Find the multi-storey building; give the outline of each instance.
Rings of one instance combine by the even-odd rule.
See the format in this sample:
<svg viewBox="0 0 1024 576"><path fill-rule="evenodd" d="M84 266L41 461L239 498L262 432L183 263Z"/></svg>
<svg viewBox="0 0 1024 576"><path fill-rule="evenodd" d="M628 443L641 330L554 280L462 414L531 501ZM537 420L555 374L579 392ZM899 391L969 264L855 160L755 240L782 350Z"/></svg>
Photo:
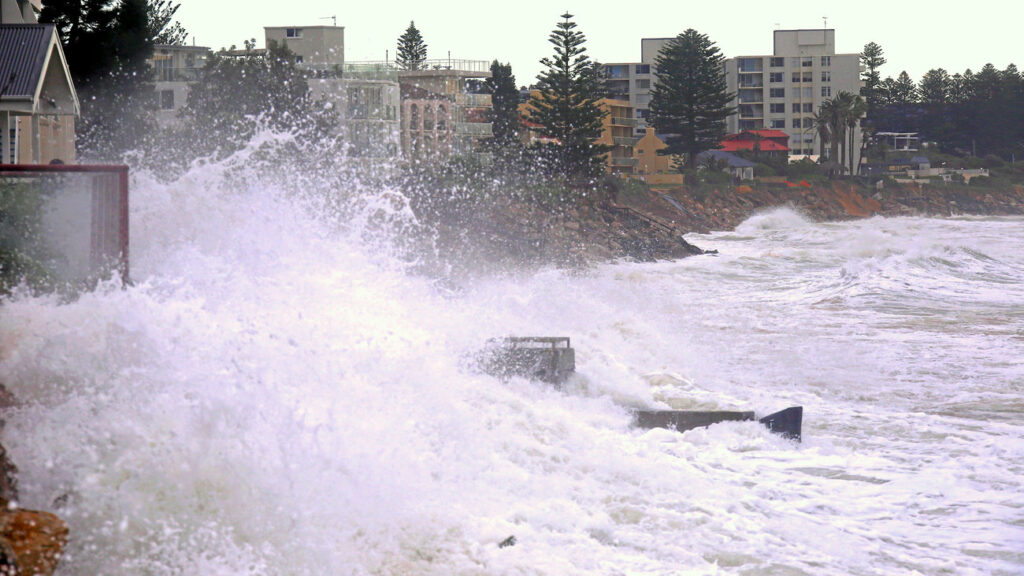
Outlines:
<svg viewBox="0 0 1024 576"><path fill-rule="evenodd" d="M425 61L419 69L398 71L401 90L401 136L402 150L406 157L415 158L427 155L468 155L480 153L482 141L492 136L492 126L488 119L488 112L491 107L491 99L483 87L483 81L491 75L488 61L446 59Z"/></svg>
<svg viewBox="0 0 1024 576"><path fill-rule="evenodd" d="M637 121L633 116L633 110L628 101L606 98L599 101L598 105L608 113L603 120L602 134L597 143L612 146L606 158L607 171L614 174L633 174L636 168L637 160L634 154L634 147L638 139L635 135L634 131Z"/></svg>
<svg viewBox="0 0 1024 576"><path fill-rule="evenodd" d="M731 133L747 130L780 130L789 134L789 147L792 154L813 155L821 149L813 117L823 101L832 98L842 91L858 94L861 85L859 54L835 54L835 29L803 29L799 30L775 30L773 55L742 56L726 59L725 66L728 89L736 93L737 113L727 120L727 130ZM854 150L860 150L861 134L859 127L855 129Z"/></svg>
<svg viewBox="0 0 1024 576"><path fill-rule="evenodd" d="M174 121L177 111L186 104L190 86L199 80L210 53L209 47L174 45L156 45L149 62L153 70L155 101L157 110L155 116L160 126L167 126Z"/></svg>
<svg viewBox="0 0 1024 576"><path fill-rule="evenodd" d="M309 70L322 71L330 71L344 64L344 27L332 26L289 26L287 27L264 27L266 44L269 48L272 42L278 45L286 47L296 55L296 63Z"/></svg>
<svg viewBox="0 0 1024 576"><path fill-rule="evenodd" d="M641 62L604 64L603 66L607 91L610 98L628 101L637 123L633 128L635 137L640 138L645 137L650 100L650 91L656 80L656 60L661 48L673 38L643 38L641 42Z"/></svg>

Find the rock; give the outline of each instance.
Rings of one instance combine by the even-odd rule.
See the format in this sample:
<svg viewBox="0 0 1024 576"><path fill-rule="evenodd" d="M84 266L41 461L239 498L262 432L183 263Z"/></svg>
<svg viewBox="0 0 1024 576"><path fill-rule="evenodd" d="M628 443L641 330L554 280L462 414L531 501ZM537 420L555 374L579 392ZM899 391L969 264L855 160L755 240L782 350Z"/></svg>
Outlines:
<svg viewBox="0 0 1024 576"><path fill-rule="evenodd" d="M47 512L17 509L3 511L0 515L0 550L13 552L19 572L10 572L6 574L15 574L47 576L53 574L66 545L69 531L67 526L59 517Z"/></svg>

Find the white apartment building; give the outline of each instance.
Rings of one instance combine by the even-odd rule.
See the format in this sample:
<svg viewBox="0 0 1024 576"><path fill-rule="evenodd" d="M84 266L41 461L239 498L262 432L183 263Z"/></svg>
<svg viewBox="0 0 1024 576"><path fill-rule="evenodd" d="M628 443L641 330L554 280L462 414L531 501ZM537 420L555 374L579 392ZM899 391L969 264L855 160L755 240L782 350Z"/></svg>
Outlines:
<svg viewBox="0 0 1024 576"><path fill-rule="evenodd" d="M743 56L726 59L725 66L728 89L736 93L737 113L727 120L727 130L731 133L747 130L773 129L785 131L789 136L790 154L814 155L819 153L819 141L812 117L823 101L833 97L843 90L858 95L861 87L859 54L835 54L835 29L775 30L773 55ZM858 126L855 135L854 151L861 147L861 134Z"/></svg>

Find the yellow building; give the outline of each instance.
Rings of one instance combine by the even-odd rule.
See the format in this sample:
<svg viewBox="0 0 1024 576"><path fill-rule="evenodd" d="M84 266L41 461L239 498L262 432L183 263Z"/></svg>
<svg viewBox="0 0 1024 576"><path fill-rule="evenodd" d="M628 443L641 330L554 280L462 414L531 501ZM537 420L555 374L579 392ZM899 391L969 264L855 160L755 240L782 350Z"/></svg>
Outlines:
<svg viewBox="0 0 1024 576"><path fill-rule="evenodd" d="M634 154L634 146L637 140L633 135L633 131L637 124L637 120L633 116L633 110L628 101L606 98L598 102L599 107L608 113L603 120L602 134L597 142L612 147L606 158L606 169L609 173L630 175L636 171L637 159Z"/></svg>

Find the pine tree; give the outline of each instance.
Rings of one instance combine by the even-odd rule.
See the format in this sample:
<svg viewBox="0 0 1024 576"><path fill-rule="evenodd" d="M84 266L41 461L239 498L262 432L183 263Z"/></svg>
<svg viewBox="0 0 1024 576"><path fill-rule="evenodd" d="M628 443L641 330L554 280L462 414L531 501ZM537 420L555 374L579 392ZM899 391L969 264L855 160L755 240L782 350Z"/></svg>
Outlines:
<svg viewBox="0 0 1024 576"><path fill-rule="evenodd" d="M687 164L692 170L697 164L697 155L703 151L718 148L726 132L725 119L737 110L731 103L736 94L728 92L723 64L724 56L708 37L689 28L665 45L656 59L658 79L652 90L648 122L661 134L667 145L663 154L687 154Z"/></svg>
<svg viewBox="0 0 1024 576"><path fill-rule="evenodd" d="M577 25L572 21L573 15L566 13L549 36L549 42L555 46L554 58L545 58L540 61L545 68L538 77L539 97L532 99L528 115L529 120L540 125L538 132L556 142L548 145L549 159L554 169L569 177L593 178L602 172L604 159L610 147L596 142L603 130L603 120L608 113L597 104L602 97L600 75L594 62L586 55L585 36L576 29Z"/></svg>
<svg viewBox="0 0 1024 576"><path fill-rule="evenodd" d="M420 32L415 26L412 20L409 26L403 34L398 39L397 51L395 63L405 70L418 70L422 68L427 56L427 45L425 44Z"/></svg>
<svg viewBox="0 0 1024 576"><path fill-rule="evenodd" d="M489 114L493 137L491 141L492 147L496 153L502 154L510 148L518 148L520 143L521 122L518 110L519 94L510 64L501 64L496 60L491 63L491 77L485 80L484 85L487 93L491 95L491 110Z"/></svg>
<svg viewBox="0 0 1024 576"><path fill-rule="evenodd" d="M881 80L879 68L886 63L882 47L874 42L870 42L864 46L863 52L859 54L861 64L864 68L864 72L860 73L863 83L859 94L866 100L868 119L873 120L876 110L882 105L881 88Z"/></svg>

